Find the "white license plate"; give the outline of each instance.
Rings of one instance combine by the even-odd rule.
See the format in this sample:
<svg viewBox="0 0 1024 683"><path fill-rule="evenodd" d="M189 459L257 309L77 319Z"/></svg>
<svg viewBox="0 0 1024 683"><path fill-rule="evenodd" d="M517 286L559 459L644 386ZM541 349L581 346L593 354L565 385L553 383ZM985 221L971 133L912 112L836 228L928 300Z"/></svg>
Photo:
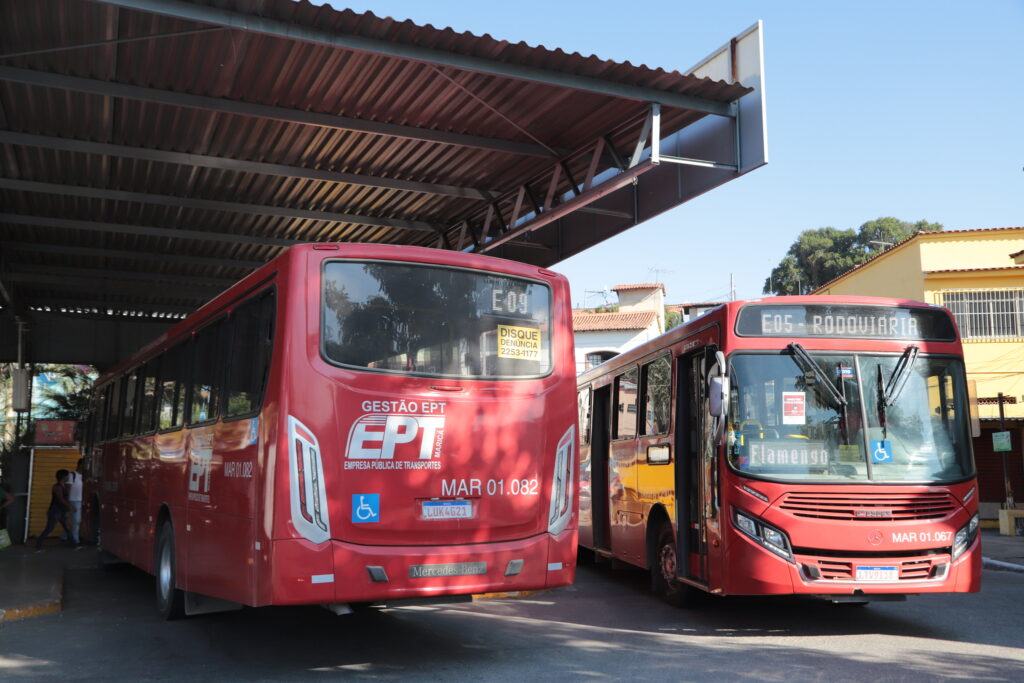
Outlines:
<svg viewBox="0 0 1024 683"><path fill-rule="evenodd" d="M465 501L422 501L422 518L428 520L461 519L469 519L473 517L472 501Z"/></svg>
<svg viewBox="0 0 1024 683"><path fill-rule="evenodd" d="M894 582L899 580L899 572L898 567L892 566L868 566L864 567L856 567L856 572L855 577L857 581Z"/></svg>

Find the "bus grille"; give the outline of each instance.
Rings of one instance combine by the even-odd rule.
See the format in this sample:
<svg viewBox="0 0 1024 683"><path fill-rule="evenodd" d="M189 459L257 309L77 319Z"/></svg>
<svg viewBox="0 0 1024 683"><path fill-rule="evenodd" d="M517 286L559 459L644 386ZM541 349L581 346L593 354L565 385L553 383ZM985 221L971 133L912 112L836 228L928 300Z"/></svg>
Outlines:
<svg viewBox="0 0 1024 683"><path fill-rule="evenodd" d="M840 560L821 558L798 558L798 562L805 567L804 571L805 575L814 573L807 570L808 566L817 568L818 580L851 582L855 580L855 569L857 562L846 560ZM948 555L936 556L899 560L892 563L899 567L899 581L924 580L937 578L935 574L937 568L943 567L950 561ZM869 564L879 564L878 559ZM862 565L866 564L865 560L858 562ZM940 569L939 575L943 574Z"/></svg>
<svg viewBox="0 0 1024 683"><path fill-rule="evenodd" d="M801 493L791 492L786 495L779 507L797 517L837 520L876 522L883 520L915 520L943 518L956 509L955 500L947 493L895 494L880 493L862 494L840 493Z"/></svg>

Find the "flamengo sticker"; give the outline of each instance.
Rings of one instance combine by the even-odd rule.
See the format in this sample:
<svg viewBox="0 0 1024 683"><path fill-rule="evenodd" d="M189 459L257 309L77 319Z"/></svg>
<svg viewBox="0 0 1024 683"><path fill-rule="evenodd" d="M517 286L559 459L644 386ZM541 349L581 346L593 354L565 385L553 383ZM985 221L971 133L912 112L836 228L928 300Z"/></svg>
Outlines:
<svg viewBox="0 0 1024 683"><path fill-rule="evenodd" d="M783 424L800 425L806 424L806 400L804 392L782 392L783 420Z"/></svg>
<svg viewBox="0 0 1024 683"><path fill-rule="evenodd" d="M346 451L345 469L390 470L439 470L444 436L446 403L442 402L394 401L364 401L361 406L366 413L354 421L350 430Z"/></svg>
<svg viewBox="0 0 1024 683"><path fill-rule="evenodd" d="M505 358L536 361L541 360L541 331L537 329L517 326L499 325L497 326L498 336L498 345L497 354L499 358Z"/></svg>

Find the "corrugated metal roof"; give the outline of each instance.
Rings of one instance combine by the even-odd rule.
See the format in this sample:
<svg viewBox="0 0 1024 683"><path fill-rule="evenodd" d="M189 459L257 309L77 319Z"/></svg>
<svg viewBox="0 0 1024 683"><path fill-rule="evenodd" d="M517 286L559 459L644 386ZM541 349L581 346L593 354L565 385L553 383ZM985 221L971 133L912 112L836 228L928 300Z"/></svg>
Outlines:
<svg viewBox="0 0 1024 683"><path fill-rule="evenodd" d="M626 313L594 313L573 311L573 332L625 330L642 330L654 323L657 317L657 313L653 311L646 311Z"/></svg>
<svg viewBox="0 0 1024 683"><path fill-rule="evenodd" d="M177 315L193 309L295 241L352 241L461 248L503 228L488 212L501 211L505 229L515 206L525 212L551 188L554 203L573 195L588 177L615 163L615 154L629 157L648 113L648 101L506 74L509 69L589 83L723 106L751 91L744 86L551 49L289 0L108 1L42 0L0 4L0 223L3 227L0 281L17 306L80 311ZM554 236L523 242L524 260L545 267L567 255ZM707 116L700 108L664 105L660 124L664 137ZM605 146L599 165L585 152L598 141ZM375 46L412 54L416 59L372 50ZM334 46L335 37L369 49ZM556 166L561 177L549 189L548 180Z"/></svg>

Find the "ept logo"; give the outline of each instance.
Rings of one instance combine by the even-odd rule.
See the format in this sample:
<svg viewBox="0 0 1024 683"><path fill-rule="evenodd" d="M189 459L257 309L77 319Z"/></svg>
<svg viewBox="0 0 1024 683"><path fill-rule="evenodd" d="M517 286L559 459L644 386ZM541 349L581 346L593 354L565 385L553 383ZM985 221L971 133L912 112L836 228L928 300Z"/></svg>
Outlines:
<svg viewBox="0 0 1024 683"><path fill-rule="evenodd" d="M346 451L347 461L378 461L374 464L346 462L346 469L439 469L438 460L441 456L445 425L444 404L427 402L375 402L367 401L363 403L363 408L382 408L387 411L406 410L410 412L371 412L356 419L351 428Z"/></svg>

